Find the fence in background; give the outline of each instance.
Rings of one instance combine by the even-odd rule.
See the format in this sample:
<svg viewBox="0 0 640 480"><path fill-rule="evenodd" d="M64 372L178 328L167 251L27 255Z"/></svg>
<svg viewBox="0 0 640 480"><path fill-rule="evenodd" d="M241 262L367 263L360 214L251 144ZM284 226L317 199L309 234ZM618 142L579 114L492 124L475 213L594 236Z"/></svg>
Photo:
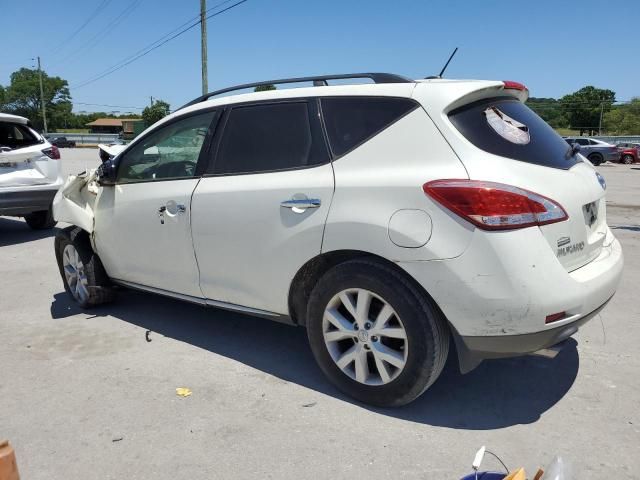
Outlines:
<svg viewBox="0 0 640 480"><path fill-rule="evenodd" d="M631 136L598 136L588 137L595 139L614 144L623 143L640 143L640 135Z"/></svg>
<svg viewBox="0 0 640 480"><path fill-rule="evenodd" d="M69 140L75 141L78 144L97 144L122 143L122 140L119 141L118 134L109 134L87 133L48 133L47 138L65 137Z"/></svg>

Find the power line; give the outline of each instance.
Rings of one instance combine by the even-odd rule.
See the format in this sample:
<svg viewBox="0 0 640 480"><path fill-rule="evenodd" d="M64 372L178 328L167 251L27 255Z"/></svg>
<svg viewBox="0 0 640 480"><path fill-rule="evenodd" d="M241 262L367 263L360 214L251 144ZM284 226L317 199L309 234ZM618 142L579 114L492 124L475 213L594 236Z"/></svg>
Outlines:
<svg viewBox="0 0 640 480"><path fill-rule="evenodd" d="M200 19L194 23L167 38L159 43L155 42L149 45L154 45L141 50L141 53L128 60L124 60L116 64L97 76L73 86L72 88L77 89L99 80L121 69L139 59L143 57L172 40L178 37L200 24ZM241 0L229 6L205 17L205 19L213 18L234 8L244 3L249 0Z"/></svg>
<svg viewBox="0 0 640 480"><path fill-rule="evenodd" d="M133 109L142 110L147 107L126 106L118 105L101 104L89 103L82 102L72 101L73 105L97 106L113 108Z"/></svg>
<svg viewBox="0 0 640 480"><path fill-rule="evenodd" d="M125 19L138 7L142 0L135 0L130 4L114 18L103 28L99 31L79 48L69 54L57 63L60 64L65 63L72 58L82 52L86 53L96 46L100 41L104 39L107 33L119 22L121 22Z"/></svg>
<svg viewBox="0 0 640 480"><path fill-rule="evenodd" d="M55 55L64 48L65 44L69 43L77 35L103 10L107 7L111 0L103 0L98 6L84 22L66 39L50 52L49 56Z"/></svg>

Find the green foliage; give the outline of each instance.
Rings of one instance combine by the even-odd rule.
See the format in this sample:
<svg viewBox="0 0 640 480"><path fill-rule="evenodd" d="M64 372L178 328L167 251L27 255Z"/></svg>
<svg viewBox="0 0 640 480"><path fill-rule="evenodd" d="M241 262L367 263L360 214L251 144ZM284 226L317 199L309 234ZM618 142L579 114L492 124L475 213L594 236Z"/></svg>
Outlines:
<svg viewBox="0 0 640 480"><path fill-rule="evenodd" d="M597 132L599 124L601 109L606 113L610 111L612 105L615 100L615 92L607 89L601 89L591 86L586 86L571 94L563 96L560 100L561 110L564 115L568 119L570 128L579 130L581 135L585 130L590 136Z"/></svg>
<svg viewBox="0 0 640 480"><path fill-rule="evenodd" d="M615 135L640 135L640 98L637 97L632 99L630 103L613 107L610 111L605 114L603 123L608 133Z"/></svg>
<svg viewBox="0 0 640 480"><path fill-rule="evenodd" d="M38 130L43 128L39 82L39 71L34 69L23 68L11 74L10 85L0 88L0 111L11 113L29 118ZM42 76L45 106L46 106L48 124L52 129L58 126L63 126L65 120L71 116L72 104L67 81L59 77L50 77L43 71Z"/></svg>
<svg viewBox="0 0 640 480"><path fill-rule="evenodd" d="M561 110L561 104L557 99L551 98L541 98L531 97L526 102L527 106L537 113L542 118L552 127L557 129L560 128L566 128L569 126L569 122L566 116Z"/></svg>
<svg viewBox="0 0 640 480"><path fill-rule="evenodd" d="M255 86L254 92L259 92L276 90L276 86L272 84L263 84L265 85L260 85L256 87Z"/></svg>
<svg viewBox="0 0 640 480"><path fill-rule="evenodd" d="M142 113L142 117L147 125L149 126L155 123L170 113L170 105L166 102L161 100L157 100L153 105L144 109Z"/></svg>

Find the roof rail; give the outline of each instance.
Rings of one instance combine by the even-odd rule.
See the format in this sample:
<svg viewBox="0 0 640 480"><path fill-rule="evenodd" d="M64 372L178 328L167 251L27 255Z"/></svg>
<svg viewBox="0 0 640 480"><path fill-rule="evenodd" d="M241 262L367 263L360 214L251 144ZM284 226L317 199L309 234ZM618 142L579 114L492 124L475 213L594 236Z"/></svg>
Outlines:
<svg viewBox="0 0 640 480"><path fill-rule="evenodd" d="M234 91L266 85L272 85L294 83L313 82L313 86L328 86L327 80L352 79L363 79L367 78L373 80L374 83L409 83L414 81L399 75L387 73L353 73L347 74L325 75L293 78L279 79L243 84L207 93L182 106L177 110L180 110L187 107L207 100L215 96Z"/></svg>

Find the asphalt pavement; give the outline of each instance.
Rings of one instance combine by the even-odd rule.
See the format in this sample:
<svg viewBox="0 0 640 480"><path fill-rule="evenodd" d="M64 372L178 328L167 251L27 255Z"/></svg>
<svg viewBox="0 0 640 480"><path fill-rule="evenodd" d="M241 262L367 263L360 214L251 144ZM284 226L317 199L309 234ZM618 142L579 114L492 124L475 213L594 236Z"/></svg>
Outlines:
<svg viewBox="0 0 640 480"><path fill-rule="evenodd" d="M358 478L457 479L468 473L476 450L482 445L499 455L509 467L523 466L530 472L559 455L573 464L574 479L637 479L640 454L640 303L637 296L640 279L640 165L603 165L599 169L608 182L608 222L623 245L626 263L621 288L603 312L580 330L555 359L532 357L487 361L468 375L460 375L451 359L437 383L414 403L399 409L379 409L356 403L335 390L316 367L303 330L257 318L202 307L144 293L123 290L116 303L82 312L63 291L53 252L54 231L34 232L20 219L0 218L0 436L12 441L23 479L256 479ZM97 149L62 149L62 165L67 174L98 165ZM192 395L184 398L176 395L176 387L190 387ZM485 467L499 469L499 464L487 456Z"/></svg>

